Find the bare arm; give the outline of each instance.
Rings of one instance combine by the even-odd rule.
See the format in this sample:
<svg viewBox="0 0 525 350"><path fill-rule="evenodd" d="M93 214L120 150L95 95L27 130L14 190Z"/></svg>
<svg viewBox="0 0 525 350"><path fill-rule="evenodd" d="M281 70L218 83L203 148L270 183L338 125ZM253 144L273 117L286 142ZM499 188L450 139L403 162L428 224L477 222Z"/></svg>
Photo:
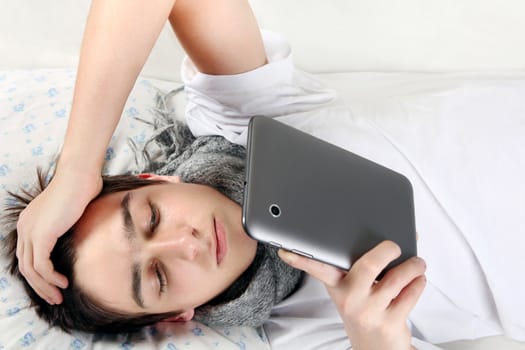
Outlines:
<svg viewBox="0 0 525 350"><path fill-rule="evenodd" d="M181 44L196 66L203 73L218 75L235 74L252 70L266 63L266 56L259 28L252 11L247 0L177 0L169 19L172 26Z"/></svg>
<svg viewBox="0 0 525 350"><path fill-rule="evenodd" d="M74 167L94 176L100 176L106 148L119 120L126 100L163 26L167 20L175 0L110 0L96 0L92 3L85 30L81 51L72 109L60 160L60 166Z"/></svg>
<svg viewBox="0 0 525 350"><path fill-rule="evenodd" d="M50 303L61 303L63 297L56 286L66 287L66 278L55 271L50 258L50 254L58 238L62 235L79 219L90 200L96 196L102 187L101 172L106 148L119 120L126 100L162 28L169 19L181 43L197 66L202 72L212 74L234 74L253 69L265 63L266 59L259 31L247 0L176 0L129 0L94 0L88 17L82 45L71 114L60 159L54 177L48 186L22 213L17 225L18 235L17 255L21 272L36 292Z"/></svg>
<svg viewBox="0 0 525 350"><path fill-rule="evenodd" d="M92 4L84 35L71 114L60 162L62 166L68 165L83 169L85 173L99 176L103 163L106 148L120 118L126 100L152 48L168 18L182 45L202 73L215 74L233 74L248 71L264 64L266 60L264 48L258 26L247 0L147 0L95 0Z"/></svg>

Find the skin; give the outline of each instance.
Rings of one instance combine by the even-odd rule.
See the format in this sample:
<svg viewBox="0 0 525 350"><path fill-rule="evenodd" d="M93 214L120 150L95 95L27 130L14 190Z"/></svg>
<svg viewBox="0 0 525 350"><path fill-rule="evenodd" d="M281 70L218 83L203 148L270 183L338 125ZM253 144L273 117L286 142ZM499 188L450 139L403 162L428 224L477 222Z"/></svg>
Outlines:
<svg viewBox="0 0 525 350"><path fill-rule="evenodd" d="M124 313L158 313L179 310L183 310L182 320L190 320L194 309L212 299L233 283L247 268L254 259L257 244L245 232L242 227L240 206L209 186L181 183L178 177L152 176L151 179L165 179L168 183L144 187L131 191L119 192L105 196L91 203L76 226L75 239L78 259L74 266L77 282L81 288L104 304ZM144 306L139 306L132 296L131 287L132 283L131 266L137 262L142 268L140 274L142 278L141 291ZM129 194L129 209L136 234L132 240L124 227L121 202ZM214 222L218 222L218 236L224 231L226 249L220 249L222 253L217 256L217 239ZM150 203L158 210L158 214L152 214ZM158 223L152 231L151 222ZM159 280L156 269L163 275Z"/></svg>
<svg viewBox="0 0 525 350"><path fill-rule="evenodd" d="M252 70L265 64L266 57L258 25L247 0L93 0L84 32L72 106L61 155L53 178L47 187L21 214L17 226L18 236L17 255L21 272L34 290L50 304L61 304L62 295L57 287L65 288L69 281L55 270L50 259L50 254L59 237L77 222L90 202L102 189L101 171L107 146L121 116L124 105L134 84L164 25L169 21L180 43L201 72L214 75L236 74Z"/></svg>
<svg viewBox="0 0 525 350"><path fill-rule="evenodd" d="M241 207L214 189L207 186L182 183L178 177L150 175L149 179L162 180L166 183L111 194L93 201L75 227L75 240L77 259L74 268L76 280L80 287L103 304L123 313L134 314L180 311L180 315L169 321L187 321L193 317L195 308L206 303L222 292L236 280L254 259L257 244L244 231L241 220ZM348 272L323 263L280 250L280 257L286 262L323 282L343 321L346 331L355 349L411 349L410 334L406 320L426 285L425 273L426 263L419 257L410 259L392 269L378 282L376 278L387 265L401 255L400 247L388 240L376 246L356 261ZM136 262L140 265L142 305L133 298L131 269ZM122 207L126 197L134 233L133 240L125 227ZM221 232L224 232L224 244L219 244ZM157 276L157 267L162 277Z"/></svg>
<svg viewBox="0 0 525 350"><path fill-rule="evenodd" d="M423 259L416 257L409 259L387 272L379 282L375 279L387 265L401 255L401 251L398 245L391 241L383 241L356 261L348 272L339 269L329 265L281 250L279 254L282 259L290 265L302 270L323 282L343 321L346 332L352 343L352 349L415 349L411 344L411 334L406 322L410 312L414 308L426 285L426 264Z"/></svg>
<svg viewBox="0 0 525 350"><path fill-rule="evenodd" d="M127 97L164 24L169 21L183 47L201 72L212 74L236 74L252 70L266 63L266 57L259 29L247 0L93 0L84 35L72 107L63 147L54 177L48 186L21 214L17 226L18 236L17 255L21 272L36 292L51 304L61 304L62 296L58 288L68 286L66 278L55 271L50 259L50 254L58 238L78 221L78 261L74 268L81 286L112 306L133 312L141 310L134 304L130 289L124 286L131 283L129 270L132 259L138 259L147 267L152 259L165 259L170 266L169 282L176 281L161 298L155 295L155 281L149 269L144 270L144 304L148 312L183 310L182 320L191 319L194 308L217 295L240 275L253 259L255 244L241 230L240 207L201 189L194 194L203 201L197 203L191 195L181 212L179 201L169 200L175 209L166 218L175 221L168 231L165 225L159 234L148 240L143 233L130 245L123 236L122 221L117 214L120 201L125 194L108 196L107 202L88 204L101 191L102 183L100 175L106 147L119 120ZM420 259L411 259L393 269L378 283L373 282L381 270L399 255L399 246L385 241L360 258L348 273L299 256L284 254L283 259L295 267L305 271L323 282L339 312L354 349L410 349L410 333L406 325L407 317L423 290L425 265ZM213 215L224 221L229 249L221 265L214 267L209 233ZM136 218L137 232L148 220L144 202L132 202L130 207ZM178 195L183 195L182 187L170 187ZM135 200L144 198L144 193L133 194ZM233 261L235 254L243 254L239 261ZM177 276L175 267L187 273ZM151 190L162 188L156 184Z"/></svg>

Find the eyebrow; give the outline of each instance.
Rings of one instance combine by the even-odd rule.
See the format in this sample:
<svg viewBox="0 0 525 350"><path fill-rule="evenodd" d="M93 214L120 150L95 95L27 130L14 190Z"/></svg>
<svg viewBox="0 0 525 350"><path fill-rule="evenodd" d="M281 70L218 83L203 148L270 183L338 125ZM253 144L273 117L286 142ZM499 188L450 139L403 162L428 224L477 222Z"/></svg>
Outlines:
<svg viewBox="0 0 525 350"><path fill-rule="evenodd" d="M131 286L132 296L137 305L144 309L144 300L142 294L142 285L141 268L140 263L136 262L137 263L133 263L131 270ZM131 242L135 238L136 234L135 227L129 208L129 204L132 197L131 192L128 192L123 198L120 205L124 224L126 238Z"/></svg>

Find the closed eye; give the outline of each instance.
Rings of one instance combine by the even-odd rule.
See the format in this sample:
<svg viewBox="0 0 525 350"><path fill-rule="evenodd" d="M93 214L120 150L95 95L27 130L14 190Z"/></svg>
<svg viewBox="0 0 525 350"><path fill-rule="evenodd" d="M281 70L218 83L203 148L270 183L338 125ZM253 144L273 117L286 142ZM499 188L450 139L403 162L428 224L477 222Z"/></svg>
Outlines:
<svg viewBox="0 0 525 350"><path fill-rule="evenodd" d="M153 203L149 202L150 212L151 212L150 217L149 229L148 236L151 237L153 236L160 222L160 212L157 206L156 207Z"/></svg>
<svg viewBox="0 0 525 350"><path fill-rule="evenodd" d="M150 201L147 202L150 208L150 220L148 232L147 234L149 238L153 237L160 223L160 212L157 206ZM156 263L154 266L154 272L158 280L159 288L159 295L165 292L167 287L167 281L164 274L160 263Z"/></svg>
<svg viewBox="0 0 525 350"><path fill-rule="evenodd" d="M160 264L157 263L155 266L155 273L159 283L159 294L161 294L165 292L166 291L167 283L167 282L162 272L161 271Z"/></svg>

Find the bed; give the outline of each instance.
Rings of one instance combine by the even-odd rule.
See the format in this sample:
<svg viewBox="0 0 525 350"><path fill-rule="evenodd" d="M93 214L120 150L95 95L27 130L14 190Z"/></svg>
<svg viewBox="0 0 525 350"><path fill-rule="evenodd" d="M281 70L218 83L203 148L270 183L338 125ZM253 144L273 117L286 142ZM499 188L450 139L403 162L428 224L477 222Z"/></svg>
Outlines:
<svg viewBox="0 0 525 350"><path fill-rule="evenodd" d="M459 244L477 245L476 262L492 266L498 252L506 255L499 265L525 266L521 253L525 226L518 215L525 210L525 187L521 180L525 175L525 85L525 25L521 19L525 6L518 0L501 2L497 7L489 1L430 1L424 3L406 0L400 2L331 0L322 2L299 0L252 0L252 4L261 26L284 33L290 40L297 65L311 73L337 92L338 97L321 118L291 117L289 121L300 129L408 175L415 187L416 213L421 255L439 262L446 247L448 264L458 258L453 248L425 238L425 232L440 230L440 234L454 236ZM89 2L57 0L43 3L12 1L0 4L0 204L9 205L4 191L30 186L35 177L35 165L52 166L65 131L73 90L78 49ZM211 328L195 322L163 324L132 335L102 336L79 333L67 334L49 327L38 319L29 306L20 284L5 272L6 260L2 255L0 262L0 349L36 348L41 349L270 349L264 329L235 327ZM169 91L181 86L178 68L184 54L166 28L133 89L116 132L107 151L105 173L125 172L134 161L129 139L140 147L151 132L150 126L139 120L151 120L155 113L154 99L158 91ZM502 267L487 276L491 292L499 297L498 311L504 321L516 316L512 309L525 310L522 299L506 300L509 280L518 289L525 290L524 281L501 273ZM525 345L502 334L480 339L439 339L439 347L446 349L525 349ZM169 106L179 120L184 118L184 95L173 96ZM452 290L448 293L467 305L472 294L469 290ZM444 276L430 270L437 279L463 278L452 273ZM508 335L524 335L519 331L508 328ZM480 234L486 235L483 246L475 236ZM488 235L492 231L502 232L495 238ZM0 230L0 243L6 233ZM473 280L471 286L475 290L477 281ZM459 327L452 322L445 327Z"/></svg>

